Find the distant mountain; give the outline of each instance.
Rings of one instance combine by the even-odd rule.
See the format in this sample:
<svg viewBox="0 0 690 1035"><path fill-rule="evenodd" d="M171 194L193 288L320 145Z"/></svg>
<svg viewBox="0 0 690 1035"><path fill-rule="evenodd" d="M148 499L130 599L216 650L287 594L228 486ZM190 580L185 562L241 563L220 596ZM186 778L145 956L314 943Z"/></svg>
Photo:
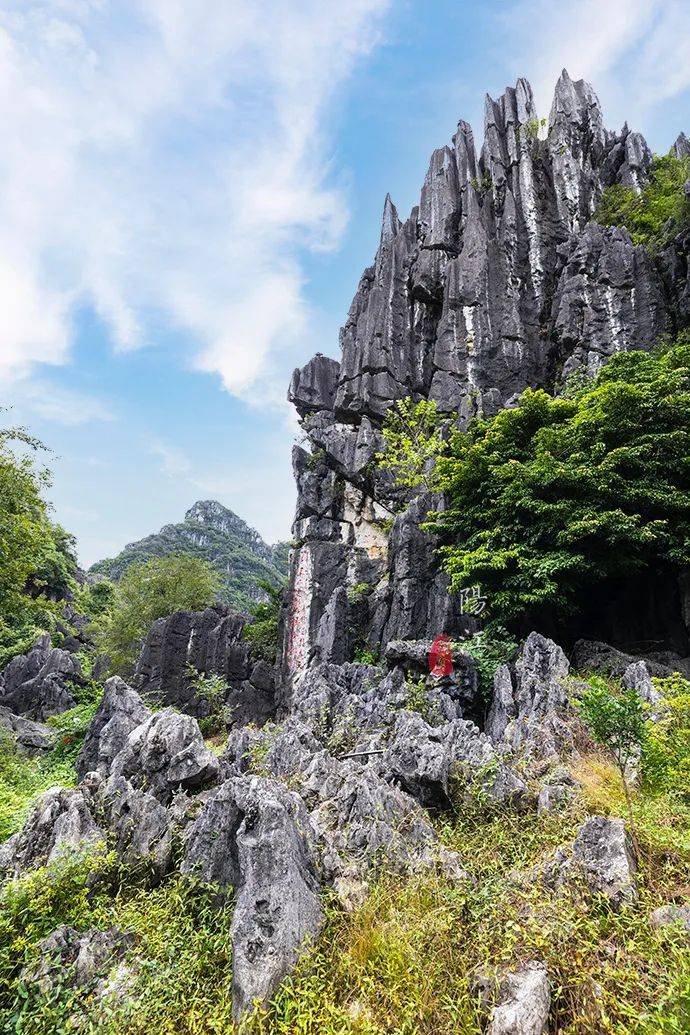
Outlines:
<svg viewBox="0 0 690 1035"><path fill-rule="evenodd" d="M233 512L216 501L198 501L188 510L182 523L165 525L159 532L127 545L116 557L96 562L89 570L89 574L101 574L117 581L132 564L174 553L185 552L204 558L219 572L223 583L221 599L235 609L245 611L265 596L258 584L260 580L266 580L275 585L281 585L286 579L289 543L278 543L273 546L266 544L257 532Z"/></svg>

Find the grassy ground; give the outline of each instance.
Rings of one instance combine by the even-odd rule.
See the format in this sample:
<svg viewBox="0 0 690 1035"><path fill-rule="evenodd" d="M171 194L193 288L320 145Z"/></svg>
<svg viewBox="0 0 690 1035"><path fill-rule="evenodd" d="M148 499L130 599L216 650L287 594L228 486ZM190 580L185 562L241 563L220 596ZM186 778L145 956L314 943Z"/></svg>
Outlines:
<svg viewBox="0 0 690 1035"><path fill-rule="evenodd" d="M457 886L435 875L404 878L381 875L365 905L349 916L329 901L325 931L271 1006L251 1023L251 1035L471 1035L482 1031L483 1020L472 980L479 970L491 978L502 967L537 958L546 964L552 983L551 1031L563 1035L690 1032L690 942L678 931L653 932L648 922L649 911L665 903L690 899L690 811L686 779L674 779L635 793L633 809L642 855L638 907L616 915L603 903L565 892L550 895L540 884L519 879L561 844L570 842L587 814L626 815L621 779L600 754L587 754L572 765L581 790L565 814L514 814L492 811L480 800L437 822L442 842L459 853L473 881ZM154 886L143 873L124 872L105 848L90 857L74 858L24 876L0 892L0 1030L21 1035L43 1035L72 1030L75 1017L82 1031L130 1035L216 1035L231 1032L231 908L215 909L210 892L175 874ZM130 993L97 1004L88 992L75 995L66 984L47 997L20 986L20 968L37 957L36 944L63 922L81 930L116 926L136 935ZM96 703L95 699L54 720L59 744L48 758L26 759L5 742L0 747L0 840L19 828L34 797L49 785L74 783L73 762ZM677 697L680 719L671 729L674 759L687 740L688 697Z"/></svg>
<svg viewBox="0 0 690 1035"><path fill-rule="evenodd" d="M571 839L589 810L622 815L625 803L614 771L596 757L579 764L585 788L582 798L565 817L463 815L443 830L445 843L460 852L477 883L471 888L457 888L440 879L427 877L406 881L383 879L357 915L346 917L332 909L327 931L296 977L283 989L274 1007L255 1028L262 1033L396 1035L481 1032L481 1017L471 978L478 969L494 974L499 966L535 959L545 961L552 980L552 1031L561 1033L690 1032L690 944L679 933L655 933L648 924L648 912L677 895L687 894L690 858L690 813L686 806L660 798L637 798L634 813L645 858L640 878L640 907L615 915L604 904L563 893L549 896L540 885L516 882L515 871L527 870L559 844Z"/></svg>
<svg viewBox="0 0 690 1035"><path fill-rule="evenodd" d="M472 985L472 974L531 959L544 960L552 978L552 1031L562 1033L677 1033L690 1031L690 946L679 932L653 932L648 923L648 911L690 891L690 809L669 795L637 795L634 808L644 859L639 879L641 900L637 909L614 915L603 903L564 893L548 895L540 885L521 882L514 877L572 838L587 812L623 814L624 800L615 772L596 755L577 764L583 794L565 816L488 814L477 804L438 828L446 845L460 852L475 883L456 887L437 876L380 879L367 902L351 916L329 903L326 931L269 1010L255 1020L251 1030L262 1035L440 1035L480 1033L482 1020ZM70 859L56 869L29 874L4 892L0 921L0 1016L9 1031L31 1035L67 1030L71 1014L87 1018L86 1030L157 1035L231 1032L230 908L214 909L208 893L176 875L155 887L120 870L112 857L104 854L90 861ZM35 944L61 922L80 928L118 926L137 935L136 957L143 960L136 975L135 1007L123 1013L121 1001L110 1004L107 1016L84 996L76 997L63 988L50 1000L26 994L16 982L21 965L35 957Z"/></svg>

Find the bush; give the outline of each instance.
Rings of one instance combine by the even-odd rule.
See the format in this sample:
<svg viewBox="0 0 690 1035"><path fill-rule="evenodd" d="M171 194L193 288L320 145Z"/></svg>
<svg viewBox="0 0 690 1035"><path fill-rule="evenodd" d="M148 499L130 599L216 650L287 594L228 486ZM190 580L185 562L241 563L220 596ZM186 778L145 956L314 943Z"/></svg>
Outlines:
<svg viewBox="0 0 690 1035"><path fill-rule="evenodd" d="M83 702L62 714L50 717L46 724L55 730L55 746L50 753L30 757L18 750L12 737L0 729L0 843L19 829L38 796L52 786L74 786L76 782L75 763L90 723L97 708L102 689L93 684L85 692Z"/></svg>
<svg viewBox="0 0 690 1035"><path fill-rule="evenodd" d="M470 638L460 642L459 646L473 657L476 662L480 695L485 704L490 704L493 694L494 675L501 665L510 661L516 653L518 645L508 634L504 628L497 627L490 630L483 630L476 633Z"/></svg>
<svg viewBox="0 0 690 1035"><path fill-rule="evenodd" d="M122 868L112 854L102 852L70 856L12 882L0 894L0 1028L26 1035L48 1035L73 1028L71 1017L77 1017L80 1031L157 1035L164 1032L196 1035L231 1030L231 909L215 909L213 889L201 888L194 880L174 874L153 888L142 878ZM63 922L82 932L91 928L103 930L116 926L135 935L138 966L134 972L133 1003L123 994L113 996L107 1004L94 995L94 989L73 990L65 981L47 997L37 988L23 988L18 980L20 969L37 958L37 943Z"/></svg>
<svg viewBox="0 0 690 1035"><path fill-rule="evenodd" d="M255 658L263 660L271 664L275 663L278 651L279 624L283 590L262 579L258 585L265 593L268 599L255 605L253 609L253 621L244 626L243 635L244 640L248 643Z"/></svg>
<svg viewBox="0 0 690 1035"><path fill-rule="evenodd" d="M690 202L684 194L684 185L690 176L690 157L678 158L672 153L662 157L654 156L650 181L639 195L633 188L617 184L605 189L598 207L592 218L602 225L626 226L635 245L645 245L652 252L659 250L669 243L682 228L690 223Z"/></svg>
<svg viewBox="0 0 690 1035"><path fill-rule="evenodd" d="M654 791L669 791L690 804L690 682L677 674L664 679L654 679L655 688L665 697L665 712L659 721L648 724L646 739L643 747L641 771L645 786Z"/></svg>
<svg viewBox="0 0 690 1035"><path fill-rule="evenodd" d="M445 444L435 402L431 400L422 400L416 403L409 399L401 399L389 411L383 427L384 451L376 456L376 460L392 472L398 485L407 489L422 487L428 489L433 488L431 481L435 461L445 448Z"/></svg>
<svg viewBox="0 0 690 1035"><path fill-rule="evenodd" d="M48 519L49 508L42 495L50 484L49 472L36 466L36 454L45 448L42 443L21 428L0 429L0 668L14 656L27 650L41 632L51 630L61 610L54 602L74 586L73 578L76 568L73 538Z"/></svg>
<svg viewBox="0 0 690 1035"><path fill-rule="evenodd" d="M554 398L542 390L525 390L515 408L503 411L493 418L476 420L465 433L453 432L447 454L437 459L436 482L448 500L447 511L434 517L427 526L442 537L441 556L453 590L479 583L488 599L486 614L492 622L506 625L528 616L532 622L544 611L561 616L576 609L583 589L590 593L602 580L659 570L675 573L690 564L690 350L690 339L684 334L674 345L649 353L638 351L615 355L592 382L570 399Z"/></svg>

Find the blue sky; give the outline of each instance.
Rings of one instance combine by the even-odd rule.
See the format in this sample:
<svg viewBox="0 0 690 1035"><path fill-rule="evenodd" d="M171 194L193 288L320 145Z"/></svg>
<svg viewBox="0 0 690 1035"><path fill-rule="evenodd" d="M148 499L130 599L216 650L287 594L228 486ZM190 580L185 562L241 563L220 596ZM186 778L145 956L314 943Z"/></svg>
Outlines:
<svg viewBox="0 0 690 1035"><path fill-rule="evenodd" d="M338 356L338 334L362 269L375 253L384 193L390 191L402 215L416 203L431 151L449 140L460 117L469 120L481 141L483 98L527 75L545 116L560 68L594 83L611 129L627 121L658 151L667 150L680 130L690 131L690 4L685 0L548 0L351 0L345 5L306 0L0 0L0 185L0 405L13 407L5 421L25 424L52 449L54 515L78 537L81 562L88 564L180 516L197 498L217 498L255 526L268 541L288 537L294 498L289 454L296 427L284 397L291 369L319 351Z"/></svg>

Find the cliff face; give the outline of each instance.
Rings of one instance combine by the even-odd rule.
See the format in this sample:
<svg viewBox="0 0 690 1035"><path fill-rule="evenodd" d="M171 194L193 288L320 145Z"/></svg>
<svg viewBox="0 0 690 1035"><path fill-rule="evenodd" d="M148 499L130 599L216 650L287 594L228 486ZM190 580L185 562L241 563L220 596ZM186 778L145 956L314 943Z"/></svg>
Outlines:
<svg viewBox="0 0 690 1035"><path fill-rule="evenodd" d="M558 81L546 131L540 124L529 83L522 78L497 101L486 97L483 147L477 157L471 126L461 121L450 145L434 151L418 204L403 223L389 196L385 202L379 247L373 265L364 271L341 334L341 362L318 355L294 374L288 395L302 417L311 452L296 446L293 459L298 496L283 662L288 676L315 659L342 662L358 643L376 651L394 638L416 638L466 628L434 565L432 541L417 528L430 502L419 497L392 521L392 487L372 463L380 446L380 423L394 400L407 396L428 397L463 424L477 414L493 415L529 386L555 389L577 370L593 374L615 352L648 346L690 320L689 234L681 235L658 257L633 244L626 229L600 226L590 220L605 187L618 183L640 191L648 177L653 157L643 137L625 127L618 135L605 129L598 99L588 83L572 81L565 70ZM688 140L681 134L674 147L679 155L689 153Z"/></svg>

